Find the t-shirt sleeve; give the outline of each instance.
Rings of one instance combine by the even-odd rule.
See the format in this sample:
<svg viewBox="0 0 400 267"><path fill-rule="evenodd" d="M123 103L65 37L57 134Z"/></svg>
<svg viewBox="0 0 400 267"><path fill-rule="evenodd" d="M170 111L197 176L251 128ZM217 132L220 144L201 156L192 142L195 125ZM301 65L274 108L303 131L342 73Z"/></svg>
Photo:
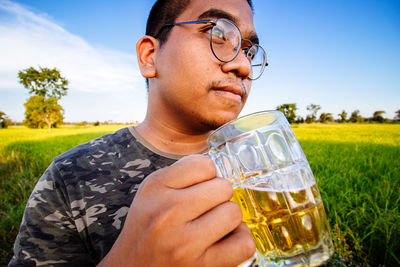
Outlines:
<svg viewBox="0 0 400 267"><path fill-rule="evenodd" d="M95 265L77 231L76 226L73 220L66 190L57 168L53 162L43 174L36 185L27 203L18 234L14 246L14 255L8 266L69 266L73 265L82 266L88 266Z"/></svg>

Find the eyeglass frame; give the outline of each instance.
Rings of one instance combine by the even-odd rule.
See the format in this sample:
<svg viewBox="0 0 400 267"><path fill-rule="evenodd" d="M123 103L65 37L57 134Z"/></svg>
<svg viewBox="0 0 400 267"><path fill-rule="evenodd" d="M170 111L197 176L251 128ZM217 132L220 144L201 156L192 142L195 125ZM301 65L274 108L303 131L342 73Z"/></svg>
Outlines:
<svg viewBox="0 0 400 267"><path fill-rule="evenodd" d="M235 60L241 50L245 52L246 58L247 56L247 52L243 49L238 49L235 55L229 60L221 60L216 54L213 48L212 43L212 30L216 25L218 20L224 20L230 23L236 27L239 33L240 41L241 44L243 40L244 41L248 42L251 46L249 47L257 46L257 47L262 49L264 56L263 61L262 68L259 75L255 78L251 78L249 77L250 80L255 80L259 78L263 73L266 66L268 66L266 55L266 53L262 46L258 44L252 42L251 40L242 38L242 35L240 30L236 24L230 20L225 18L220 18L216 20L204 20L190 21L171 23L167 23L161 26L157 33L153 36L157 39L163 30L167 27L172 27L177 25L196 24L204 24L211 23L212 27L210 33L210 47L213 54L220 62L227 63L232 61ZM252 69L252 65L253 66L250 61L250 65Z"/></svg>

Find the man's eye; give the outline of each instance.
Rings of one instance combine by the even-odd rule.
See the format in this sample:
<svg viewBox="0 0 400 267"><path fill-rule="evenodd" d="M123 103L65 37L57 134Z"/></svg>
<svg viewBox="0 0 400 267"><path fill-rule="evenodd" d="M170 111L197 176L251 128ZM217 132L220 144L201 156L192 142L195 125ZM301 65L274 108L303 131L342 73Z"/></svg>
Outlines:
<svg viewBox="0 0 400 267"><path fill-rule="evenodd" d="M257 48L253 46L249 47L246 47L242 48L242 49L247 57L248 57L249 60L253 60L257 52Z"/></svg>
<svg viewBox="0 0 400 267"><path fill-rule="evenodd" d="M214 27L212 33L213 41L222 42L223 42L227 39L226 38L224 30L218 27Z"/></svg>
<svg viewBox="0 0 400 267"><path fill-rule="evenodd" d="M201 29L201 32L208 32L213 29L213 27L209 25L205 26L203 26L205 27Z"/></svg>

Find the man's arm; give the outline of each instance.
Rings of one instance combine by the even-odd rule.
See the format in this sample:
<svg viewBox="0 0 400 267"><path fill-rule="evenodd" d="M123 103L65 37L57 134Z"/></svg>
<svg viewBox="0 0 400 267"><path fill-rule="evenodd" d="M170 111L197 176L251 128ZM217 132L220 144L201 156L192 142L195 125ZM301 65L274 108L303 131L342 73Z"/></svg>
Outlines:
<svg viewBox="0 0 400 267"><path fill-rule="evenodd" d="M132 203L123 228L116 242L99 266L236 266L252 256L255 251L255 245L249 230L242 222L242 214L238 205L230 201L232 194L232 189L229 182L220 178L216 178L215 168L211 160L205 156L193 155L184 158L172 165L151 174L142 183Z"/></svg>
<svg viewBox="0 0 400 267"><path fill-rule="evenodd" d="M67 195L59 177L59 173L54 163L52 163L39 180L34 189L28 201L24 214L19 232L14 245L14 255L8 266L31 266L35 263L37 266L44 265L58 265L73 264L94 265L78 233L69 207L67 204Z"/></svg>

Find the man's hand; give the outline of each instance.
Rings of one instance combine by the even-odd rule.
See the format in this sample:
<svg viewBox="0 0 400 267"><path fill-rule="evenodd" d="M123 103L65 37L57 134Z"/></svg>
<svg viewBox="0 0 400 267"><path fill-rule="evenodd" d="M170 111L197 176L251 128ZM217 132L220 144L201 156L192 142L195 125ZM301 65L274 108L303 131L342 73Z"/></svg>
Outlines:
<svg viewBox="0 0 400 267"><path fill-rule="evenodd" d="M201 155L193 155L183 158L172 165L154 172L143 181L132 203L123 228L113 247L100 264L106 266L232 266L236 266L252 256L255 251L255 245L249 230L242 222L242 214L238 205L230 201L232 194L231 183L221 178L215 178L216 172L214 165L208 157Z"/></svg>

